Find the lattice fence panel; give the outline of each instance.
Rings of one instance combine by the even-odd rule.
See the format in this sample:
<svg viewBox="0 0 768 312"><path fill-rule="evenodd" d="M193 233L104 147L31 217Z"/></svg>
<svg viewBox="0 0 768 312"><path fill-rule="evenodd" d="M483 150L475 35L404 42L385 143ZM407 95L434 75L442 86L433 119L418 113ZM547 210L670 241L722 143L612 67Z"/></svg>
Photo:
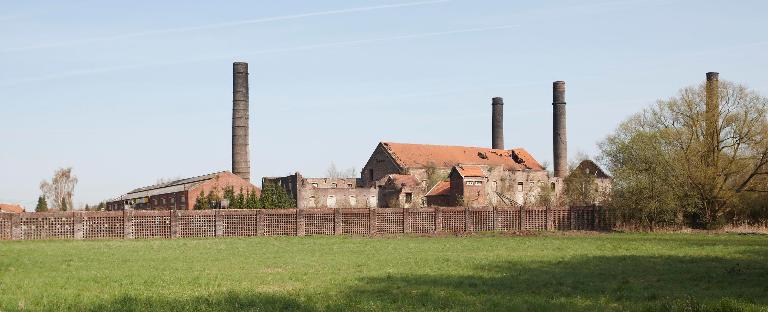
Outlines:
<svg viewBox="0 0 768 312"><path fill-rule="evenodd" d="M1 213L0 216L0 240L10 240L12 237L12 232L11 222L9 217L4 217Z"/></svg>
<svg viewBox="0 0 768 312"><path fill-rule="evenodd" d="M409 212L409 233L435 233L435 212Z"/></svg>
<svg viewBox="0 0 768 312"><path fill-rule="evenodd" d="M363 235L368 234L370 219L368 212L342 212L342 234L361 234Z"/></svg>
<svg viewBox="0 0 768 312"><path fill-rule="evenodd" d="M497 212L498 224L498 230L503 231L518 231L520 223L519 216L519 210L500 210Z"/></svg>
<svg viewBox="0 0 768 312"><path fill-rule="evenodd" d="M610 230L614 228L616 220L616 215L614 210L600 209L596 213L598 216L598 228L594 230Z"/></svg>
<svg viewBox="0 0 768 312"><path fill-rule="evenodd" d="M255 214L235 215L222 215L222 225L223 229L222 232L223 236L235 237L242 236L244 237L257 235L257 215Z"/></svg>
<svg viewBox="0 0 768 312"><path fill-rule="evenodd" d="M551 210L553 221L553 225L554 229L559 230L569 230L571 225L571 215L570 210L566 209L553 209Z"/></svg>
<svg viewBox="0 0 768 312"><path fill-rule="evenodd" d="M73 238L74 234L73 217L34 217L32 218L22 218L20 223L21 227L22 238L26 240L39 239L68 238Z"/></svg>
<svg viewBox="0 0 768 312"><path fill-rule="evenodd" d="M177 217L178 227L178 231L177 235L180 237L215 237L215 215L191 215L181 216L181 215Z"/></svg>
<svg viewBox="0 0 768 312"><path fill-rule="evenodd" d="M443 211L442 214L442 230L446 232L464 232L466 228L465 213L464 211Z"/></svg>
<svg viewBox="0 0 768 312"><path fill-rule="evenodd" d="M546 230L547 221L547 217L546 210L542 209L531 209L525 211L526 222L525 223L525 230Z"/></svg>
<svg viewBox="0 0 768 312"><path fill-rule="evenodd" d="M132 218L132 230L134 238L170 238L170 216L136 216L135 214Z"/></svg>
<svg viewBox="0 0 768 312"><path fill-rule="evenodd" d="M396 234L403 233L403 212L377 212L377 218L376 233L383 233Z"/></svg>
<svg viewBox="0 0 768 312"><path fill-rule="evenodd" d="M334 213L308 213L304 215L305 223L305 235L334 235Z"/></svg>
<svg viewBox="0 0 768 312"><path fill-rule="evenodd" d="M268 236L295 236L297 233L297 225L296 214L292 213L278 213L270 214L268 211L264 216L264 234Z"/></svg>
<svg viewBox="0 0 768 312"><path fill-rule="evenodd" d="M592 209L575 209L575 216L577 218L573 221L575 222L574 227L577 230L589 230L593 229L594 225L594 214Z"/></svg>
<svg viewBox="0 0 768 312"><path fill-rule="evenodd" d="M83 237L87 239L106 238L124 238L124 229L125 227L123 215L97 216L90 216L86 213L83 217Z"/></svg>
<svg viewBox="0 0 768 312"><path fill-rule="evenodd" d="M471 211L473 230L477 232L484 231L494 231L493 224L493 211Z"/></svg>

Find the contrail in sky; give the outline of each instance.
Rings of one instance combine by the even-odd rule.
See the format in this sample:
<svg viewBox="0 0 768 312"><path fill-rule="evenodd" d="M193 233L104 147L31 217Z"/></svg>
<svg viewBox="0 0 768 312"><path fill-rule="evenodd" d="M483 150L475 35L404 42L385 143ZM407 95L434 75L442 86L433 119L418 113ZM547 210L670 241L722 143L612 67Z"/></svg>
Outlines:
<svg viewBox="0 0 768 312"><path fill-rule="evenodd" d="M111 72L156 66L183 64L205 61L224 59L231 59L234 57L246 57L254 55L271 54L286 52L302 51L326 48L363 45L373 43L416 39L450 35L455 34L479 32L508 29L518 27L518 25L500 25L498 26L470 28L446 31L421 33L387 37L317 44L284 48L267 49L247 52L239 55L234 54L193 58L173 61L160 62L136 65L123 65L79 70L75 71L24 78L10 81L0 81L0 87L14 85L31 82L43 81Z"/></svg>
<svg viewBox="0 0 768 312"><path fill-rule="evenodd" d="M87 38L69 41L58 42L11 48L0 50L0 53L4 53L68 46L87 43L125 39L155 35L178 33L194 31L217 29L247 25L279 21L298 19L310 17L333 15L388 9L418 6L449 2L453 0L431 0L429 1L424 1L390 4L344 9L330 10L297 14L260 18L218 23L201 25L181 27L152 30L108 36Z"/></svg>

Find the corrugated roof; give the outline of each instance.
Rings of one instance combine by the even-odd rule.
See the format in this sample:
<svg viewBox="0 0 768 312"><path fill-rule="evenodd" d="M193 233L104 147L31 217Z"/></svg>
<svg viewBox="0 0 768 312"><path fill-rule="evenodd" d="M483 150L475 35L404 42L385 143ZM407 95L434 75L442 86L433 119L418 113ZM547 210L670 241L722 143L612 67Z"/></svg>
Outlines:
<svg viewBox="0 0 768 312"><path fill-rule="evenodd" d="M15 204L0 204L0 212L15 213L19 213L24 212L24 208L19 205Z"/></svg>
<svg viewBox="0 0 768 312"><path fill-rule="evenodd" d="M480 166L474 165L457 165L455 167L459 174L464 177L485 177L486 175L485 173Z"/></svg>
<svg viewBox="0 0 768 312"><path fill-rule="evenodd" d="M381 142L383 146L401 167L406 168L419 168L428 167L433 165L439 167L452 167L459 164L480 165L496 166L501 165L508 170L545 170L528 152L521 148L517 148L509 150L503 150L479 147L450 146L421 144L414 144L387 142Z"/></svg>
<svg viewBox="0 0 768 312"><path fill-rule="evenodd" d="M450 181L441 181L432 188L425 196L445 196L450 195L451 185L450 186Z"/></svg>
<svg viewBox="0 0 768 312"><path fill-rule="evenodd" d="M166 188L177 186L182 186L198 182L201 182L209 180L222 173L227 171L222 171L190 178L180 179L169 182L162 183L135 189L127 193L129 194L154 190ZM161 193L167 193L166 191Z"/></svg>

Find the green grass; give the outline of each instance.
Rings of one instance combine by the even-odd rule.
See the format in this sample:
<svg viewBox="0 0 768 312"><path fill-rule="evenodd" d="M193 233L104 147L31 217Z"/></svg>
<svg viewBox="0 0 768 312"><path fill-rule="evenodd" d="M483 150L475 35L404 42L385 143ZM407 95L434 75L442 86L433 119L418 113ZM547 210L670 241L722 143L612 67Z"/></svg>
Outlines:
<svg viewBox="0 0 768 312"><path fill-rule="evenodd" d="M155 310L186 311L296 310L303 311L457 310L461 311L498 310L591 311L595 310L768 311L768 236L687 234L623 234L567 235L553 234L527 237L491 235L428 238L422 237L373 238L353 237L275 237L208 239L79 241L0 241L0 310L143 311Z"/></svg>

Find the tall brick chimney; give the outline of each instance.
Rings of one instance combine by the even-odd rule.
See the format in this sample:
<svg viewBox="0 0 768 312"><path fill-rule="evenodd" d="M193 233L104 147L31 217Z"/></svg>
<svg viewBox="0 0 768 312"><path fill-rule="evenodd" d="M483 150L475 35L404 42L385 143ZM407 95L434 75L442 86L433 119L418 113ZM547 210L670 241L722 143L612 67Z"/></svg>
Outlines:
<svg viewBox="0 0 768 312"><path fill-rule="evenodd" d="M565 81L555 81L553 84L553 145L554 167L554 177L564 178L567 174L567 146L566 123Z"/></svg>
<svg viewBox="0 0 768 312"><path fill-rule="evenodd" d="M707 143L711 150L709 150L711 159L713 162L719 146L719 94L719 73L715 72L706 72L705 101L705 130Z"/></svg>
<svg viewBox="0 0 768 312"><path fill-rule="evenodd" d="M499 97L494 97L492 100L492 149L504 149L503 126L503 98Z"/></svg>
<svg viewBox="0 0 768 312"><path fill-rule="evenodd" d="M235 62L233 65L233 108L232 131L232 172L236 175L250 182L249 142L249 96L248 73L248 64L244 62Z"/></svg>

